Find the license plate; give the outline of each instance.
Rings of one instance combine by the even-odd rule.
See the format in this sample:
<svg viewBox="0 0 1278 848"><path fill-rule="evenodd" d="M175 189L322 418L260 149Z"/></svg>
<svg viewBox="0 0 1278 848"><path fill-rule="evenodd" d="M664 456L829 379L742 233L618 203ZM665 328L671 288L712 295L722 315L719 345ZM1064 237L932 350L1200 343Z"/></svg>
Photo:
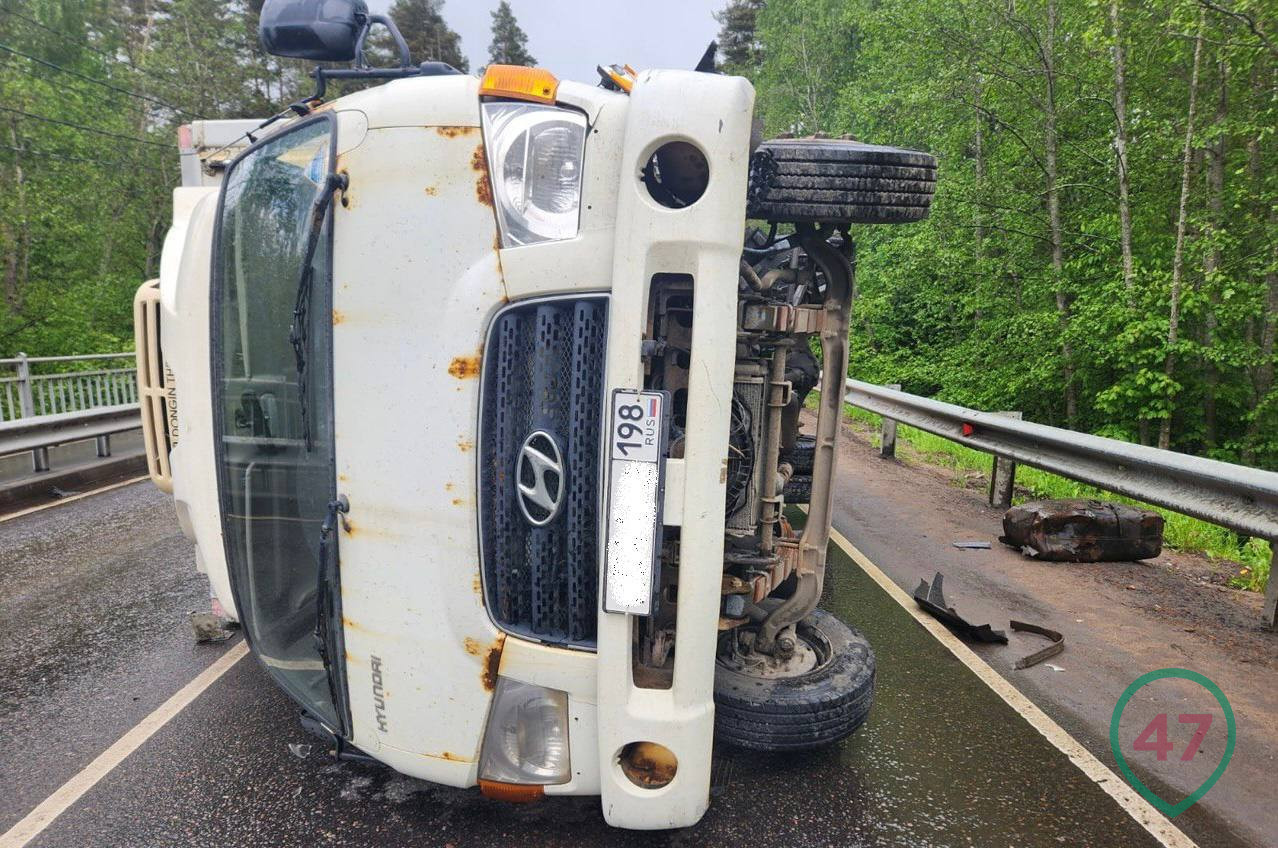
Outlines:
<svg viewBox="0 0 1278 848"><path fill-rule="evenodd" d="M652 612L653 592L659 561L667 427L665 412L668 396L665 392L614 390L612 397L608 442L610 464L603 607L606 612L648 615Z"/></svg>

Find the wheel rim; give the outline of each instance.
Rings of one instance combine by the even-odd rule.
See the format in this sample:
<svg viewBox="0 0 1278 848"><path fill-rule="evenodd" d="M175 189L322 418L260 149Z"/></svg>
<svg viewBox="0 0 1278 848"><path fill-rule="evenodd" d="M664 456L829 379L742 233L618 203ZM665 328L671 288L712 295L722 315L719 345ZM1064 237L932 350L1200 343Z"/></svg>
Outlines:
<svg viewBox="0 0 1278 848"><path fill-rule="evenodd" d="M819 629L802 622L796 626L794 654L784 660L750 650L757 635L757 625L748 625L739 629L730 641L730 648L716 657L716 665L739 674L762 679L796 679L815 674L825 669L834 660L834 652L828 639Z"/></svg>

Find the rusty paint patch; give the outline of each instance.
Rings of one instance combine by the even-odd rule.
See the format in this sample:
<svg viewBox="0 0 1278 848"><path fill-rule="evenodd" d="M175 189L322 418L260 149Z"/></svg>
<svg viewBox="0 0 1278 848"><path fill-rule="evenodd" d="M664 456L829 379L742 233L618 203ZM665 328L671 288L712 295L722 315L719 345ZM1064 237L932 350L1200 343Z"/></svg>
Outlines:
<svg viewBox="0 0 1278 848"><path fill-rule="evenodd" d="M343 473L339 473L338 478L339 482L347 482L349 477Z"/></svg>
<svg viewBox="0 0 1278 848"><path fill-rule="evenodd" d="M343 516L342 521L342 528L347 536L354 536L356 533L356 526L350 519Z"/></svg>
<svg viewBox="0 0 1278 848"><path fill-rule="evenodd" d="M346 629L357 630L361 629L357 622L347 616L343 616L342 621L343 627Z"/></svg>
<svg viewBox="0 0 1278 848"><path fill-rule="evenodd" d="M466 439L461 439L457 444L459 451L463 453L466 453L474 449L474 442Z"/></svg>
<svg viewBox="0 0 1278 848"><path fill-rule="evenodd" d="M477 574L473 579L472 584L472 588L476 595L482 595L482 582L480 576Z"/></svg>
<svg viewBox="0 0 1278 848"><path fill-rule="evenodd" d="M467 136L477 132L480 128L471 126L439 126L434 129L439 135L448 138L454 138Z"/></svg>
<svg viewBox="0 0 1278 848"><path fill-rule="evenodd" d="M438 187L431 185L433 186L428 186L424 189L424 193L429 196L437 196L438 192Z"/></svg>
<svg viewBox="0 0 1278 848"><path fill-rule="evenodd" d="M457 506L462 506L467 503L466 499L460 497L452 499L452 505Z"/></svg>
<svg viewBox="0 0 1278 848"><path fill-rule="evenodd" d="M449 482L444 485L445 490L450 492L454 490L456 484Z"/></svg>
<svg viewBox="0 0 1278 848"><path fill-rule="evenodd" d="M450 761L468 763L473 761L471 759L448 751L444 751L437 755L438 758Z"/></svg>
<svg viewBox="0 0 1278 848"><path fill-rule="evenodd" d="M481 143L476 148L472 155L471 166L478 174L476 181L476 194L480 202L489 207L493 207L492 190L489 178L489 173L483 144Z"/></svg>
<svg viewBox="0 0 1278 848"><path fill-rule="evenodd" d="M489 692L494 691L498 675L502 650L504 646L505 633L499 635L492 645L488 649L484 659L480 677L484 689Z"/></svg>
<svg viewBox="0 0 1278 848"><path fill-rule="evenodd" d="M448 373L452 376L458 379L468 379L478 377L480 372L481 357L477 354L472 356L458 357L454 357L451 362L448 369Z"/></svg>
<svg viewBox="0 0 1278 848"><path fill-rule="evenodd" d="M332 324L335 326L341 324L345 319L345 315L340 310L334 309L332 311Z"/></svg>
<svg viewBox="0 0 1278 848"><path fill-rule="evenodd" d="M475 656L482 656L485 651L485 647L477 640L470 637L466 637L463 644L468 653Z"/></svg>

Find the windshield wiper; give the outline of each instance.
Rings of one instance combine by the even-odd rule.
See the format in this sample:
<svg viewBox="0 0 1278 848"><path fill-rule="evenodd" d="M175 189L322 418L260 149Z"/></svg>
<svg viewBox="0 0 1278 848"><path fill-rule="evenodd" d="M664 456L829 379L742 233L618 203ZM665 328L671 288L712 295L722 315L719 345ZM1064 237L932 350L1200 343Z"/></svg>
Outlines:
<svg viewBox="0 0 1278 848"><path fill-rule="evenodd" d="M305 448L308 453L312 448L309 422L306 377L306 347L308 339L306 323L310 300L314 273L312 265L328 209L336 192L346 190L349 178L344 174L331 173L327 176L323 189L312 205L309 232L296 292L293 320L290 328L289 341L294 353L299 407Z"/></svg>

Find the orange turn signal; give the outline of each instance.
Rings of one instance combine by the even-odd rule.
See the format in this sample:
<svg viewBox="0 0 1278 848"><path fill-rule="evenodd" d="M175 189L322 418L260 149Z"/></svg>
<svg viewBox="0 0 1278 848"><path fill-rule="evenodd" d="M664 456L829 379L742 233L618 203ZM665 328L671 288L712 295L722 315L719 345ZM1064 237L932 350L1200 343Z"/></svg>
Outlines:
<svg viewBox="0 0 1278 848"><path fill-rule="evenodd" d="M540 785L517 784L488 780L480 778L478 782L482 794L487 798L515 803L527 803L539 800L544 796L544 787Z"/></svg>
<svg viewBox="0 0 1278 848"><path fill-rule="evenodd" d="M480 95L512 98L550 104L554 103L558 85L558 79L546 69L494 64L487 67L480 83Z"/></svg>

